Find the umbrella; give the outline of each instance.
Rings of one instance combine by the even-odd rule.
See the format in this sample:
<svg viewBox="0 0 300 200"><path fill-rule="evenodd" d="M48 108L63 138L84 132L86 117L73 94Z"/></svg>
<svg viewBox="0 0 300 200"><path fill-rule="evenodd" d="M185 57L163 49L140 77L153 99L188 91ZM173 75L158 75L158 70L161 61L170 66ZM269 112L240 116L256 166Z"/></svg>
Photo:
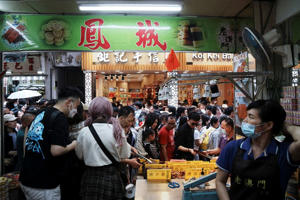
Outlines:
<svg viewBox="0 0 300 200"><path fill-rule="evenodd" d="M180 64L173 49L171 49L171 51L167 59L165 64L168 70L168 71L172 71L177 69L178 68Z"/></svg>
<svg viewBox="0 0 300 200"><path fill-rule="evenodd" d="M13 93L8 96L8 99L16 99L31 98L41 96L41 94L39 92L31 90L21 90L23 91L18 91Z"/></svg>

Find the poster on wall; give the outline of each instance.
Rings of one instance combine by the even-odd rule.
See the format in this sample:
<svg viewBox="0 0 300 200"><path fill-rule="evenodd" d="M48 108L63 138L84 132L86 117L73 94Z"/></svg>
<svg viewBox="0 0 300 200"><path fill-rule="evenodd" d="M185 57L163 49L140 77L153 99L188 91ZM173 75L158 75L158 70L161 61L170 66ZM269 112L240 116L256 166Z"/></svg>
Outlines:
<svg viewBox="0 0 300 200"><path fill-rule="evenodd" d="M0 22L1 30L0 49L3 51L26 50L58 50L81 51L108 51L112 50L155 51L168 51L172 48L176 51L194 51L219 52L236 52L245 48L242 41L241 33L243 26L248 26L253 27L253 19L213 18L185 17L149 16L85 15L36 15L2 14Z"/></svg>
<svg viewBox="0 0 300 200"><path fill-rule="evenodd" d="M249 104L252 101L246 97L236 86L235 88L235 106L234 104L235 112L235 125L239 127L241 127L241 122L242 124L243 119L245 119L247 115L247 111L246 109ZM234 72L249 72L249 63L248 54L249 53L245 52L233 57ZM236 83L240 86L248 91L251 91L251 83L249 79L245 78L240 80L236 80Z"/></svg>

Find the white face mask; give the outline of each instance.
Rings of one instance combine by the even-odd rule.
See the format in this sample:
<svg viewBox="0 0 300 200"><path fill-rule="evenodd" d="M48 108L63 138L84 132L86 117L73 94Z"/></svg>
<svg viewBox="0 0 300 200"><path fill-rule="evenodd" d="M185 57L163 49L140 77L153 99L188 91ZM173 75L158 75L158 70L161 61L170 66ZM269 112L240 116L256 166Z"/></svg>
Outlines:
<svg viewBox="0 0 300 200"><path fill-rule="evenodd" d="M77 109L73 107L73 102L71 102L71 107L70 105L71 109L70 107L69 110L68 116L69 118L73 118L77 112Z"/></svg>

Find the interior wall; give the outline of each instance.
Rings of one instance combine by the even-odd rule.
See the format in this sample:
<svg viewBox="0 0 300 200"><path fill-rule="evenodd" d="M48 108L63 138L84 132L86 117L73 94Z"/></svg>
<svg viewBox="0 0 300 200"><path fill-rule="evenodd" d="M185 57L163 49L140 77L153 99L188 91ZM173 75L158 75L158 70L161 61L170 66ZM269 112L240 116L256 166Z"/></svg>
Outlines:
<svg viewBox="0 0 300 200"><path fill-rule="evenodd" d="M141 82L128 82L128 89L141 89L142 87L141 86Z"/></svg>
<svg viewBox="0 0 300 200"><path fill-rule="evenodd" d="M84 95L84 89L85 91L84 84L85 86L84 78L84 74L80 67L63 67L59 68L56 68L57 74L57 79L56 83L58 90L65 87L71 86L79 88L83 93Z"/></svg>

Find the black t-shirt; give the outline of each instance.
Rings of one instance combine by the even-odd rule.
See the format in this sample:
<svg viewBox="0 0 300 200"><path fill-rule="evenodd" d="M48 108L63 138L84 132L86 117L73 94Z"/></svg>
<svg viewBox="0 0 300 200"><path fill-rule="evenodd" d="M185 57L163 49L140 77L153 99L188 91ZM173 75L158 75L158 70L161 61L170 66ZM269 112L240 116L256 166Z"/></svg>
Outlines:
<svg viewBox="0 0 300 200"><path fill-rule="evenodd" d="M189 152L185 152L177 150L179 146L183 146L184 147L193 149L194 147L194 129L192 129L186 122L185 124L178 128L177 132L176 132L174 140L175 140L175 150L174 157L178 159L194 160L194 156Z"/></svg>
<svg viewBox="0 0 300 200"><path fill-rule="evenodd" d="M69 142L68 136L69 134L68 127L68 123L67 119L63 113L54 108L47 108L41 111L36 117L32 123L27 136L25 150L25 155L22 169L20 175L20 180L23 185L28 186L34 188L38 188L51 189L57 187L61 182L62 177L64 173L65 165L65 156L61 156L53 157L50 151L51 145L57 145L65 147ZM51 115L56 117L51 121Z"/></svg>

